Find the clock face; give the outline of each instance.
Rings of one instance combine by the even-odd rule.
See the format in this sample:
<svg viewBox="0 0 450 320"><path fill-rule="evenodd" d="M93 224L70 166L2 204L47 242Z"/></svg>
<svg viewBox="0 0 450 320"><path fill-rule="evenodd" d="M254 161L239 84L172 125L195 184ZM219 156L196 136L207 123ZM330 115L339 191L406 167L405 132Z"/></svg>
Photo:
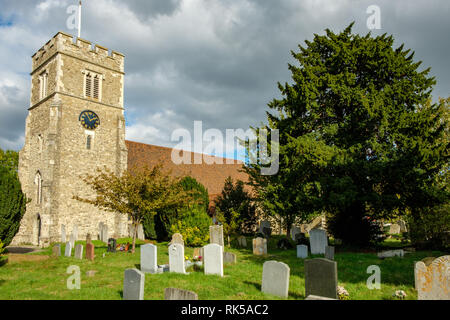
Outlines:
<svg viewBox="0 0 450 320"><path fill-rule="evenodd" d="M89 110L86 110L81 113L79 117L79 120L84 128L89 130L93 130L97 128L100 124L100 120L98 116L93 112Z"/></svg>

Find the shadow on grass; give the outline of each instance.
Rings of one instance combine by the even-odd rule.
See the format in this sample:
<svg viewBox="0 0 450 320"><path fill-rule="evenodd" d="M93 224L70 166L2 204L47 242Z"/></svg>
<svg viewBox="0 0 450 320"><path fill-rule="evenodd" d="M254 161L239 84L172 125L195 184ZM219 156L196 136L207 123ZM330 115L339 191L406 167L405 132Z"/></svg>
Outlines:
<svg viewBox="0 0 450 320"><path fill-rule="evenodd" d="M7 281L4 280L0 280L0 286L2 285Z"/></svg>
<svg viewBox="0 0 450 320"><path fill-rule="evenodd" d="M123 298L123 290L119 290L118 292L121 298L122 300Z"/></svg>

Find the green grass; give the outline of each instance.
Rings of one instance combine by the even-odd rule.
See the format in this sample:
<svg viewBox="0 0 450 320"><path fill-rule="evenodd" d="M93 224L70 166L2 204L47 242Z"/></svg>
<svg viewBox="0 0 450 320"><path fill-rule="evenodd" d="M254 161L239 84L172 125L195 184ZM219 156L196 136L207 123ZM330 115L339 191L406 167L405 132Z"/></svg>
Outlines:
<svg viewBox="0 0 450 320"><path fill-rule="evenodd" d="M94 262L65 257L53 258L36 262L8 263L0 267L0 299L5 300L19 299L30 300L89 300L122 299L122 294L124 270L128 268L139 268L140 252L138 245L135 255L123 252L108 253L106 244L94 240L96 258ZM190 274L184 275L167 273L154 275L146 274L144 299L149 300L164 300L164 288L173 287L195 291L201 300L229 300L278 299L280 298L261 293L262 267L264 262L270 260L285 262L290 268L289 299L304 299L305 284L304 279L304 260L296 258L296 250L276 250L276 236L269 241L268 257L253 256L250 246L252 240L248 238L249 249L238 249L234 247L235 241L225 250L237 254L238 263L234 265L224 265L224 278L203 275L203 270L187 269ZM414 288L414 262L429 256L442 256L443 252L428 252L424 251L406 254L404 258L390 258L382 260L378 259L375 252L343 252L336 248L335 262L337 260L339 285L344 287L350 293L350 299L367 300L393 299L392 294L397 290L405 291L408 299L417 299L417 294ZM370 265L378 265L381 270L381 290L369 290L366 286L367 279L370 275L365 272ZM79 265L81 272L81 290L68 290L66 283L70 275L65 272L70 265ZM168 250L167 243L158 243L158 264L168 264ZM88 270L97 270L96 276L90 278L85 275ZM30 254L51 255L51 247L41 252ZM186 248L185 255L192 257L193 248ZM130 241L130 239L120 239L119 243ZM61 253L65 253L63 244Z"/></svg>

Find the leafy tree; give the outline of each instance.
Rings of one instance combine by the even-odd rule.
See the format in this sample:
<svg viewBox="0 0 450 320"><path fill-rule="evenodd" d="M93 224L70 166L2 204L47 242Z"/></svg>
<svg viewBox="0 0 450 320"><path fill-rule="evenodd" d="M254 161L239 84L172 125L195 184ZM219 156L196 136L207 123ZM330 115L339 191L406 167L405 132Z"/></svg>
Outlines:
<svg viewBox="0 0 450 320"><path fill-rule="evenodd" d="M126 171L120 176L116 174L107 168L97 170L97 175L93 175L89 174L82 177L83 181L93 189L97 195L92 199L75 196L73 198L82 202L91 204L104 210L128 215L131 219L134 226L132 253L135 253L135 246L137 227L143 220L145 216L154 216L159 210L179 208L186 204L191 198L190 194L184 191L180 183L180 179L171 177L170 174L163 173L161 170L162 165L160 164L155 166L151 169L146 167L141 170Z"/></svg>
<svg viewBox="0 0 450 320"><path fill-rule="evenodd" d="M171 234L180 233L183 237L185 244L188 246L198 247L203 246L208 243L209 237L209 227L211 224L211 219L207 213L202 206L194 206L190 208L186 207L180 210L180 219L174 222L171 227Z"/></svg>
<svg viewBox="0 0 450 320"><path fill-rule="evenodd" d="M217 212L223 215L223 220L222 222L228 225L232 224L236 219L240 221L239 227L246 231L252 231L257 222L257 218L256 207L250 194L244 189L245 183L239 180L238 179L234 185L232 178L228 177L224 183L224 187L220 195L214 200Z"/></svg>
<svg viewBox="0 0 450 320"><path fill-rule="evenodd" d="M19 171L18 170L18 166L19 156L18 152L11 150L3 151L0 147L0 165L1 167L5 167L15 172Z"/></svg>
<svg viewBox="0 0 450 320"><path fill-rule="evenodd" d="M414 62L412 53L403 46L393 49L394 38L385 34L375 37L352 34L352 24L338 35L327 29L325 35L315 35L313 41L306 41L306 47L299 46L300 52L292 54L300 66L289 65L294 84L278 84L283 99L275 99L268 105L275 113L268 113L268 124L266 128L280 130L280 170L277 175L261 177L257 174L262 165L255 165L248 168L252 183L258 188L259 196L268 209L285 217L289 228L292 219L288 214L302 216L322 211L327 212L328 227L334 236L348 243L366 245L374 238L375 224L367 222L400 215L408 208L420 208L439 203L449 195L446 191L432 186L436 175L448 166L449 152L449 140L444 138L448 125L443 101L433 104L429 103L435 79L428 76L430 68L419 72L420 62Z"/></svg>
<svg viewBox="0 0 450 320"><path fill-rule="evenodd" d="M21 185L16 172L12 171L9 167L2 165L0 167L0 239L5 247L9 245L19 229L21 220L25 213L27 200L21 189Z"/></svg>
<svg viewBox="0 0 450 320"><path fill-rule="evenodd" d="M216 216L217 220L223 227L223 231L224 235L227 239L228 247L230 247L231 239L231 235L236 234L238 233L241 228L243 221L241 217L238 212L236 212L232 207L230 210L231 212L228 217L228 219L226 218L224 214L220 209L216 210Z"/></svg>

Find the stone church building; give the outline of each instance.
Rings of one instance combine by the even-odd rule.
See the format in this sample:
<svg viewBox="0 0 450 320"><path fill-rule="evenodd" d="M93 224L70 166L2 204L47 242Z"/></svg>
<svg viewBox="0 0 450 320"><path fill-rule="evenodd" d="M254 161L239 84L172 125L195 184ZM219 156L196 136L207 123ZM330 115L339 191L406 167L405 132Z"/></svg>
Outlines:
<svg viewBox="0 0 450 320"><path fill-rule="evenodd" d="M60 242L74 232L81 241L89 232L95 240L99 234L99 224L106 224L111 237L129 237L129 222L126 216L101 210L91 205L74 200L72 196L93 197L93 191L79 178L84 175L105 166L119 174L128 168L138 168L144 165L151 166L161 161L166 169L171 169L173 175L190 175L207 187L211 199L220 194L227 176L245 181L247 177L241 171L243 163L236 160L233 164L174 164L171 160L172 149L129 141L125 141L124 94L124 55L115 51L109 53L108 49L62 32L59 32L32 56L31 87L30 107L26 121L25 144L19 155L19 176L24 192L30 200L19 230L12 244L29 244L47 246L54 242Z"/></svg>

